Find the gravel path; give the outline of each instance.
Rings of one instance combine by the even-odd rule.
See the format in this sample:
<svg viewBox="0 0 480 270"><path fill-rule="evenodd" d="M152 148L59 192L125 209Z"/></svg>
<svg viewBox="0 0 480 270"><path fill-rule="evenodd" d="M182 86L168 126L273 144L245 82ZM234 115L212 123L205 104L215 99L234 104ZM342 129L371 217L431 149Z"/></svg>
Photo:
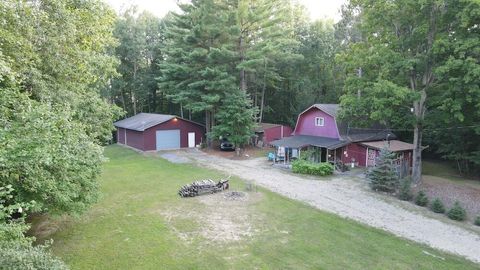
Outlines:
<svg viewBox="0 0 480 270"><path fill-rule="evenodd" d="M401 202L397 200L389 202L383 196L372 193L365 189L365 184L360 181L349 176L335 176L329 181L314 180L307 177L293 175L280 169L274 168L262 159L238 160L231 160L207 154L197 150L177 152L178 155L191 159L204 166L219 170L229 174L235 175L247 180L253 181L257 184L270 190L293 199L305 202L319 209L361 222L368 225L388 231L398 236L422 243L441 250L459 255L480 264L480 234L427 216L415 211L414 206L405 205L401 206Z"/></svg>

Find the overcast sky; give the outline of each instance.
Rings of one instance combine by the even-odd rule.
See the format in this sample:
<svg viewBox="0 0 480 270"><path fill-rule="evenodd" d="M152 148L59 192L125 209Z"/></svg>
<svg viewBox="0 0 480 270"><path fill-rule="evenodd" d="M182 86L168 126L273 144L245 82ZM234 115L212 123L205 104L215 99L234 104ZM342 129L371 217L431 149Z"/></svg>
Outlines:
<svg viewBox="0 0 480 270"><path fill-rule="evenodd" d="M116 10L119 11L131 5L137 5L142 10L146 10L162 18L168 11L176 11L177 10L176 0L104 0L108 3ZM306 7L312 20L329 18L337 22L340 18L339 10L342 4L346 2L346 0L297 0Z"/></svg>

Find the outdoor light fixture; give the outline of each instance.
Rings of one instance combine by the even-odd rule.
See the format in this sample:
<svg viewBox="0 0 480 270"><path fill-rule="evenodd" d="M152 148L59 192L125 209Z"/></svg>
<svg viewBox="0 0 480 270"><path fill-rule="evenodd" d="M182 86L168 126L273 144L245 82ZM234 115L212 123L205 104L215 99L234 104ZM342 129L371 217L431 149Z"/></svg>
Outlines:
<svg viewBox="0 0 480 270"><path fill-rule="evenodd" d="M173 117L173 121L176 122L179 120L175 117L174 119Z"/></svg>

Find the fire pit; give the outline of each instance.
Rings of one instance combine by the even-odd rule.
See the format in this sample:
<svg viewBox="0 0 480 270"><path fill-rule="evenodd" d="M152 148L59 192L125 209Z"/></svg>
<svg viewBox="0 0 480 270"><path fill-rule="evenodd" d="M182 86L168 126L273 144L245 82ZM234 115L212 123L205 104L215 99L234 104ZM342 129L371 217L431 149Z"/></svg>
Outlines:
<svg viewBox="0 0 480 270"><path fill-rule="evenodd" d="M222 196L227 200L229 200L236 201L245 200L246 194L244 192L236 191L231 191L226 193Z"/></svg>

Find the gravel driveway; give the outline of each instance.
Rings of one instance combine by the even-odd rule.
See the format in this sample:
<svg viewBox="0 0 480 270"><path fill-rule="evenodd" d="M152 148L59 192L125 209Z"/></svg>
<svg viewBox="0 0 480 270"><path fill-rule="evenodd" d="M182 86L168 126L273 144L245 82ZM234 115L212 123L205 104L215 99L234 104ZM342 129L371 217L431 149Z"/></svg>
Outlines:
<svg viewBox="0 0 480 270"><path fill-rule="evenodd" d="M411 204L370 192L364 182L351 176L335 176L329 181L315 180L308 177L297 176L277 168L273 168L263 158L246 160L232 160L206 154L198 150L178 151L178 155L191 159L203 166L219 170L229 174L235 175L247 180L253 181L257 184L270 190L290 198L305 202L319 209L361 222L368 225L388 231L398 236L422 243L441 250L459 255L476 262L480 263L480 233L475 232L473 225L458 226L449 221L428 217L429 213Z"/></svg>

